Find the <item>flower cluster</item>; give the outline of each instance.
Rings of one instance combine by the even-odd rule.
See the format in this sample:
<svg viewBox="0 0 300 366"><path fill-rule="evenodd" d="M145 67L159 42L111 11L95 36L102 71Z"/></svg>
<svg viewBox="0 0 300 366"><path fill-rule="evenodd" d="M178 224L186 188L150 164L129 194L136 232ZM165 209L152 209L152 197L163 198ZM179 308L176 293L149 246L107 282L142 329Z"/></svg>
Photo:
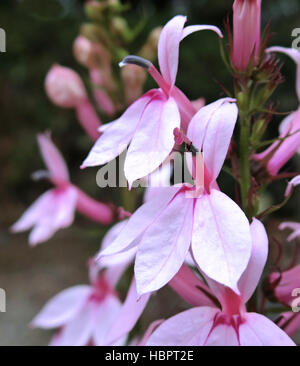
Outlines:
<svg viewBox="0 0 300 366"><path fill-rule="evenodd" d="M272 93L282 81L275 52L286 53L300 66L300 54L297 50L278 47L267 48L269 34L260 35L261 0L235 0L233 6L233 33L227 23L228 47L222 50L223 59L233 79L233 92L206 105L202 97L193 102L175 85L178 68L180 43L191 33L209 29L223 42L221 29L211 25L185 25L187 18L181 15L174 16L162 29L155 29L137 55L128 55L126 47L134 37L136 30L131 31L123 18L116 15L123 10L119 2L87 2L86 9L92 21L82 27L82 34L74 41L74 54L79 63L87 68L90 78L90 94L76 71L55 64L46 76L45 89L52 102L61 107L74 109L81 125L94 144L81 165L81 169L107 164L125 152L124 174L128 183L124 208L96 201L71 182L65 161L53 143L49 132L38 135L38 142L47 170L35 173L34 178L47 178L55 186L39 198L11 228L14 233L32 228L28 242L33 245L46 241L58 230L72 225L76 210L101 225L113 225L104 238L99 252L89 262L90 285L79 285L63 291L48 302L31 323L32 327L59 328L52 341L52 345L214 345L295 345L291 337L300 327L300 317L294 312L293 291L298 285L299 265L281 272L275 264L266 276L264 286L259 286L268 257L269 239L262 220L285 204L300 181L300 175L282 170L290 159L300 151L300 111L291 112L281 123L278 138L269 142L263 139L274 111L268 104ZM189 309L168 319L153 322L144 335L129 336L152 296L167 284L190 305ZM138 206L131 191L137 182L151 175L152 181L172 180L175 163L171 158L174 151L182 155L190 179L166 186L160 184L146 188L143 205ZM260 211L260 200L264 190L276 180L291 177L281 204ZM234 199L221 189L217 181L222 169L229 172L234 181L236 194ZM117 285L127 269L132 276L124 302L120 300ZM291 228L293 232L287 240L292 241L300 237L300 222L284 222L279 229ZM266 305L270 300L282 304L280 317L271 320ZM148 73L159 86L141 94ZM122 60L120 74L114 75L113 63ZM153 64L156 57L156 46L159 70ZM300 94L300 81L298 77L296 93ZM102 26L107 21L109 32ZM117 36L117 47L112 42ZM113 118L111 123L102 123Z"/></svg>

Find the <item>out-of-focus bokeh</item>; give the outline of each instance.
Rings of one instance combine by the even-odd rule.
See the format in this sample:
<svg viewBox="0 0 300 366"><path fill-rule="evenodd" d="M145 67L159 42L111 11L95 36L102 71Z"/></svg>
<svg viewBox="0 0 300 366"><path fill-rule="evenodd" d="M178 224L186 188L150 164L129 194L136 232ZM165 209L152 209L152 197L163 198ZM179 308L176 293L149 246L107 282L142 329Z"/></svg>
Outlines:
<svg viewBox="0 0 300 366"><path fill-rule="evenodd" d="M72 50L72 45L84 20L83 1L75 0L0 0L0 27L6 31L6 53L0 53L0 109L1 113L0 140L0 287L5 289L7 294L7 312L0 314L0 345L42 345L48 343L51 332L31 330L27 324L49 298L64 288L88 281L86 266L88 258L96 253L105 230L79 216L71 228L58 232L51 240L32 249L27 244L27 233L12 236L7 229L37 197L49 187L48 183L31 181L31 173L44 167L36 143L36 134L48 129L52 131L53 140L63 153L70 169L72 180L94 197L106 201L119 201L116 189L102 190L96 186L96 169L79 170L79 166L92 145L78 124L73 110L61 109L51 104L44 91L44 78L49 68L55 62L75 69L85 81L88 72L74 61ZM231 79L221 60L217 37L208 31L189 36L181 45L179 70L177 84L192 100L203 96L208 103L224 95L219 83L231 88ZM131 7L123 14L132 28L140 18L145 20L145 25L130 49L132 54L142 46L153 27L165 24L175 14L187 14L189 24L214 24L224 29L223 22L227 16L231 16L232 0L169 0L161 1L138 0L125 2ZM300 28L300 2L296 0L262 0L262 27L270 21L273 34L270 44L290 47L293 40L291 33L294 28ZM294 110L297 106L295 87L295 64L289 59L282 57L285 83L279 86L272 99L279 102L278 111L284 112ZM162 314L160 305L167 302L169 289L165 289L152 302L150 315L145 316L140 326L146 325L157 317L170 315L186 306L176 297L174 303L169 304L169 312ZM299 195L271 222L272 232L281 218L299 219ZM281 184L273 184L272 195L265 198L271 202L280 202L285 187ZM281 116L275 116L270 125L268 137L275 137ZM232 185L225 173L221 184L230 192ZM290 163L289 170L293 171L300 167L299 158ZM151 80L147 80L146 87L154 85Z"/></svg>

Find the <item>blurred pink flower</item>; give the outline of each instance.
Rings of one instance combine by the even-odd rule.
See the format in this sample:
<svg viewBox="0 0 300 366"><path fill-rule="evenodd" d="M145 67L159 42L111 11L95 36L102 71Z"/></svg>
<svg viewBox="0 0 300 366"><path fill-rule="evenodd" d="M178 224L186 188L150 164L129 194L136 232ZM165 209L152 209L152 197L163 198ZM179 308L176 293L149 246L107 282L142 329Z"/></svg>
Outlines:
<svg viewBox="0 0 300 366"><path fill-rule="evenodd" d="M223 193L219 191L216 181L226 156L237 117L237 106L231 99L225 98L201 108L193 118L188 128L188 137L197 149L202 152L205 160L205 169L204 192L202 196L192 195L195 188L185 184L168 187L162 187L142 206L130 217L127 224L110 246L99 254L100 263L106 256L122 252L131 248L137 247L137 251L135 263L135 275L137 283L137 290L139 295L157 290L169 282L179 270L186 258L190 247L196 262L204 273L208 276L231 288L238 293L237 282L248 264L251 250L251 239L249 223L245 215L236 203Z"/></svg>
<svg viewBox="0 0 300 366"><path fill-rule="evenodd" d="M249 64L251 57L253 57L254 65L256 64L260 43L260 34L261 12L261 0L235 0L233 6L233 49L232 60L235 68L242 71L246 70Z"/></svg>
<svg viewBox="0 0 300 366"><path fill-rule="evenodd" d="M84 85L78 74L74 71L72 69L55 64L49 71L45 80L45 89L48 96L53 103L64 108L75 108L77 116L80 123L83 128L93 141L99 137L98 129L101 123L93 107L89 101Z"/></svg>
<svg viewBox="0 0 300 366"><path fill-rule="evenodd" d="M280 134L278 138L282 140L276 141L267 149L261 153L253 155L254 159L261 162L266 168L270 175L275 176L279 171L295 154L300 152L300 106L296 111L287 116L282 122L279 129ZM297 66L297 74L296 87L299 103L300 101L300 52L295 49L274 46L267 49L267 52L281 52L291 57L295 62Z"/></svg>
<svg viewBox="0 0 300 366"><path fill-rule="evenodd" d="M44 161L48 169L48 172L37 172L36 177L45 177L51 181L56 187L46 192L34 202L11 228L11 232L18 232L25 231L33 227L29 237L29 245L35 245L51 238L57 230L70 226L73 222L76 209L93 220L105 224L110 224L113 219L113 209L107 205L96 201L89 197L78 188L70 183L68 170L65 162L62 156L51 140L50 133L38 134L38 141L40 150Z"/></svg>
<svg viewBox="0 0 300 366"><path fill-rule="evenodd" d="M217 306L204 306L193 308L172 317L161 324L153 333L146 344L152 346L226 346L291 346L295 343L278 327L265 316L255 313L247 313L245 304L252 295L257 285L261 275L267 258L268 250L268 238L263 226L256 218L251 225L252 245L251 258L245 271L238 282L239 296L230 289L221 285L207 277L205 277L212 291L218 299L222 307L221 311Z"/></svg>
<svg viewBox="0 0 300 366"><path fill-rule="evenodd" d="M138 301L136 290L134 277L123 304L120 301L114 289L119 280L133 259L135 252L130 250L120 255L107 257L106 262L99 265L92 259L89 264L89 270L91 285L82 285L72 287L61 292L48 302L33 320L30 326L47 329L56 328L60 328L59 332L53 338L50 345L61 346L75 346L94 345L98 346L109 345L124 345L127 336L134 326L142 313L149 299L150 294L144 295ZM111 240L113 240L124 224L122 221L111 228L103 239L102 246L105 248Z"/></svg>
<svg viewBox="0 0 300 366"><path fill-rule="evenodd" d="M215 31L221 38L222 34L219 29L213 26L191 26L184 28L186 17L182 16L175 16L165 26L160 35L158 46L158 58L162 76L149 61L133 56L127 56L120 65L135 63L146 68L162 89L152 89L132 104L119 119L99 129L103 133L96 143L83 163L81 168L105 164L119 155L130 144L126 157L124 169L130 187L134 181L147 175L155 170L165 160L172 150L174 145L173 130L180 127L184 120L186 130L187 124L196 111L192 104L182 92L174 86L178 66L179 48L180 41L190 34L198 30L209 29Z"/></svg>

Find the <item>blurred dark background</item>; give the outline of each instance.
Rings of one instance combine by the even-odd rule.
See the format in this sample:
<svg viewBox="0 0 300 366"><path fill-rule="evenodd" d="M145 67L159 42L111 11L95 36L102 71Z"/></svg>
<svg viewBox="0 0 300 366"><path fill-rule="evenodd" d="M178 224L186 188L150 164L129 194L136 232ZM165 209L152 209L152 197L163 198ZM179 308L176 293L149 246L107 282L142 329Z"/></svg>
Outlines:
<svg viewBox="0 0 300 366"><path fill-rule="evenodd" d="M50 241L30 250L27 244L27 233L14 236L8 233L8 228L21 214L30 203L49 187L47 183L31 181L31 173L44 167L36 143L36 134L47 129L52 130L54 142L63 153L70 168L72 181L100 200L118 200L116 190L100 190L95 183L96 169L79 170L79 166L92 145L77 123L73 110L61 109L51 104L44 91L44 78L51 65L56 62L75 69L84 78L87 71L75 62L72 53L72 44L79 31L80 25L85 19L82 0L0 0L0 27L6 31L8 52L0 54L0 109L1 113L0 138L0 286L7 291L7 313L0 313L0 345L32 345L47 344L49 337L49 332L28 329L27 324L46 301L63 288L87 281L86 260L98 250L103 229L79 216L72 228L61 231ZM231 89L231 79L221 60L218 43L214 34L204 33L190 35L181 45L179 70L177 84L192 100L203 96L208 103L224 95L218 82ZM142 45L151 29L164 24L173 16L180 13L187 15L189 24L215 24L224 30L223 22L227 15L231 16L232 0L167 0L163 1L138 0L124 2L132 5L124 15L130 25L134 26L139 18L146 17L146 25L132 46L132 53ZM291 33L294 28L300 27L300 0L262 0L262 27L270 21L273 34L270 44L291 47L292 40ZM272 99L280 101L278 111L290 111L298 108L295 90L295 64L283 56L284 64L282 71L286 80L278 89ZM299 199L294 199L279 215L299 220ZM277 183L272 188L272 194L264 198L269 202L280 202L286 185ZM270 125L269 137L276 136L281 117L275 116ZM222 174L223 186L230 192L232 183L226 174ZM295 158L288 168L292 171L300 168L299 158ZM179 300L170 306L173 312L182 305ZM162 299L156 299L156 305L168 295L162 293ZM275 222L280 218L274 215Z"/></svg>

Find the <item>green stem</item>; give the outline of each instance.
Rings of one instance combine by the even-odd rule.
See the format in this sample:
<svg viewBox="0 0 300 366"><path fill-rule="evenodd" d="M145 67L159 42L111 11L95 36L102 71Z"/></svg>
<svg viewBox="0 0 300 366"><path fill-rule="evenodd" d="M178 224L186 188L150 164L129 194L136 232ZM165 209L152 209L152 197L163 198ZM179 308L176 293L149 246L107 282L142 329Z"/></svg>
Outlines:
<svg viewBox="0 0 300 366"><path fill-rule="evenodd" d="M250 130L250 123L249 119L242 119L240 126L241 126L240 133L240 182L241 194L242 206L245 213L248 214L248 194L251 184L250 164L249 157L249 152Z"/></svg>

